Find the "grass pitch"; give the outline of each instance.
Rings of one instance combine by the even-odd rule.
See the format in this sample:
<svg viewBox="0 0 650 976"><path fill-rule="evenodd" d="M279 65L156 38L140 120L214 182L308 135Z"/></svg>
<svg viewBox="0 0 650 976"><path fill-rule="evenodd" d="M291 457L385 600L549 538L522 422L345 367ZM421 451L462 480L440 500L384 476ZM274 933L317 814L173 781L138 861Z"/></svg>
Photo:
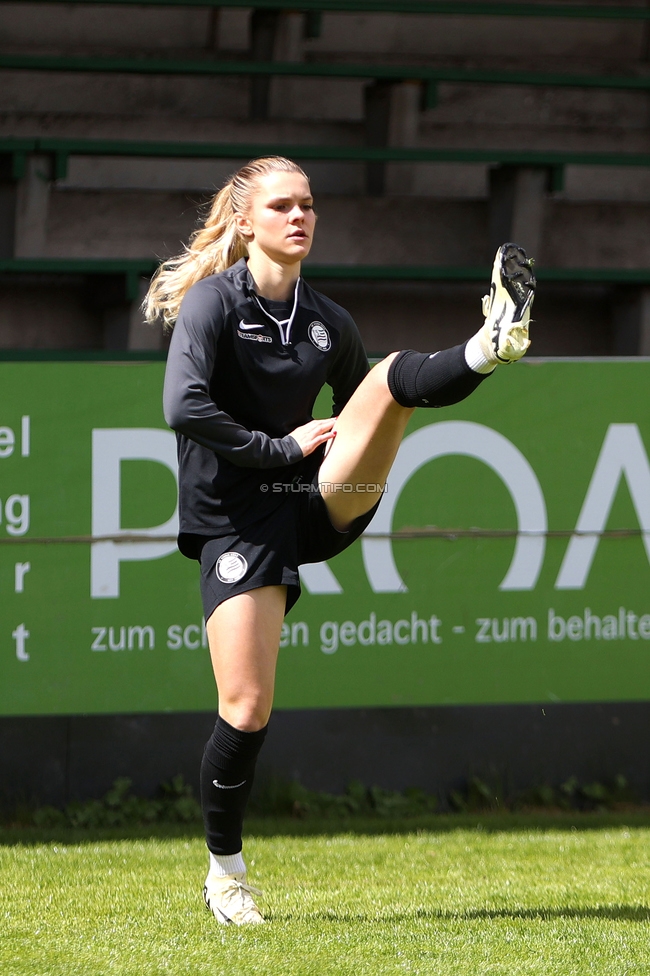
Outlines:
<svg viewBox="0 0 650 976"><path fill-rule="evenodd" d="M251 881L266 891L259 903L270 924L243 929L218 925L202 907L201 889L206 867L204 840L175 828L117 834L60 831L56 838L28 830L0 832L0 972L5 976L153 976L159 974L203 976L304 976L381 976L385 974L587 976L648 976L650 972L650 817L633 813L610 815L435 817L393 825L250 821L245 849Z"/></svg>

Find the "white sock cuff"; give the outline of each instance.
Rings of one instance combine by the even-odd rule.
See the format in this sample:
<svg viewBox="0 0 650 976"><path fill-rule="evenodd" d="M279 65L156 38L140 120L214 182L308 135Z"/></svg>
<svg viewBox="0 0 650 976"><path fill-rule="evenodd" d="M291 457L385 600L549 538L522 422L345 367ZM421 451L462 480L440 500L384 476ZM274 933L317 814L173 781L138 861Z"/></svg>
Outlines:
<svg viewBox="0 0 650 976"><path fill-rule="evenodd" d="M476 333L467 343L465 349L465 358L468 365L472 370L480 374L490 374L496 367L496 363L487 359L481 345L478 335Z"/></svg>
<svg viewBox="0 0 650 976"><path fill-rule="evenodd" d="M212 875L219 877L223 877L227 875L246 872L246 866L241 852L230 855L216 855L209 851L210 862L209 871Z"/></svg>

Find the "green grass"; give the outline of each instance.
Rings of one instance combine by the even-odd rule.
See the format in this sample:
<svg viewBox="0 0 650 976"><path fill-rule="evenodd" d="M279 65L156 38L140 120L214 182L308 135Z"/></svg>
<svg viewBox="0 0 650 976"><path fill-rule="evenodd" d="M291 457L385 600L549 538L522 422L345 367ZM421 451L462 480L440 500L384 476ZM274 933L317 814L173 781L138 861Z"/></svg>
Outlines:
<svg viewBox="0 0 650 976"><path fill-rule="evenodd" d="M251 881L266 891L259 902L270 923L264 927L236 928L218 926L202 907L200 892L207 859L201 837L180 827L112 832L9 830L0 831L0 972L5 976L82 976L173 974L248 976L255 974L378 976L385 974L439 974L443 976L516 976L520 974L633 976L650 973L650 817L647 812L602 814L441 816L388 824L354 821L347 825L303 821L250 821L246 845Z"/></svg>

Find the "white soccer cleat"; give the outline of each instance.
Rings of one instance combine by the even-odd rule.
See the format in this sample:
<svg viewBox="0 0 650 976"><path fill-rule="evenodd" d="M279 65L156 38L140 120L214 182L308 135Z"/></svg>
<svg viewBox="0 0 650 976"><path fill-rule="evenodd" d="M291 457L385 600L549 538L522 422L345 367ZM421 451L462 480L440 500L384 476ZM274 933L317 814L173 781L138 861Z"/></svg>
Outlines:
<svg viewBox="0 0 650 976"><path fill-rule="evenodd" d="M265 921L251 895L262 895L260 890L247 884L245 871L218 877L209 873L206 879L203 894L206 906L220 923L240 925L249 924L259 924Z"/></svg>
<svg viewBox="0 0 650 976"><path fill-rule="evenodd" d="M485 322L478 335L482 350L488 362L501 363L510 363L520 359L525 353L530 345L529 331L530 313L535 293L536 280L532 270L534 261L528 258L524 249L514 243L506 243L497 250L493 268L490 291L481 301Z"/></svg>

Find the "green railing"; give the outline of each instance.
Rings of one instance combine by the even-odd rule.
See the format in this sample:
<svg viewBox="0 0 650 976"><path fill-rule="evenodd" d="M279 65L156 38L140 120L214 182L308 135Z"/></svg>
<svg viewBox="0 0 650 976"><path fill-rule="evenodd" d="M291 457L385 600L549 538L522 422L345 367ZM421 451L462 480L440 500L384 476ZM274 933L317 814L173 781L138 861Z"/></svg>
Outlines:
<svg viewBox="0 0 650 976"><path fill-rule="evenodd" d="M52 55L14 55L2 54L0 58L0 68L16 70L121 73L142 74L227 76L240 75L346 78L421 81L429 87L425 103L432 108L436 102L435 86L440 82L610 89L627 90L650 90L650 75L598 75L448 68L406 65L294 62L270 62L243 60L217 60L211 57L179 60L165 58L64 56Z"/></svg>
<svg viewBox="0 0 650 976"><path fill-rule="evenodd" d="M111 259L43 258L17 258L0 260L0 274L23 274L90 275L112 275L123 276L124 280L125 298L129 301L135 301L139 295L140 279L151 277L159 263L154 258L132 259Z"/></svg>
<svg viewBox="0 0 650 976"><path fill-rule="evenodd" d="M487 164L544 167L550 169L552 190L562 189L564 169L567 165L650 167L650 153L570 152L542 150L457 149L344 146L333 146L244 143L188 143L111 140L39 139L0 139L0 154L12 155L14 177L24 176L26 156L30 153L46 153L54 157L54 179L63 179L67 176L69 156L99 156L216 159L250 159L265 155L284 155L301 160L425 163L430 162L483 163Z"/></svg>
<svg viewBox="0 0 650 976"><path fill-rule="evenodd" d="M348 264L328 265L307 263L303 267L303 274L308 279L388 281L489 282L491 271L489 266L378 265ZM156 259L46 258L20 258L0 260L0 274L119 275L125 277L125 296L129 301L138 298L140 279L150 277L158 265ZM535 272L540 280L550 282L572 282L626 284L650 284L650 268L627 269L623 268L550 268L538 267Z"/></svg>
<svg viewBox="0 0 650 976"><path fill-rule="evenodd" d="M349 12L419 14L465 16L491 16L596 19L617 20L641 20L650 19L650 8L639 5L633 6L622 5L552 4L500 2L468 2L429 0L298 0L285 9L309 12ZM117 4L147 6L205 7L238 7L273 10L282 9L282 4L277 0L40 0L40 2L99 4ZM15 2L15 0L0 0L0 2Z"/></svg>

